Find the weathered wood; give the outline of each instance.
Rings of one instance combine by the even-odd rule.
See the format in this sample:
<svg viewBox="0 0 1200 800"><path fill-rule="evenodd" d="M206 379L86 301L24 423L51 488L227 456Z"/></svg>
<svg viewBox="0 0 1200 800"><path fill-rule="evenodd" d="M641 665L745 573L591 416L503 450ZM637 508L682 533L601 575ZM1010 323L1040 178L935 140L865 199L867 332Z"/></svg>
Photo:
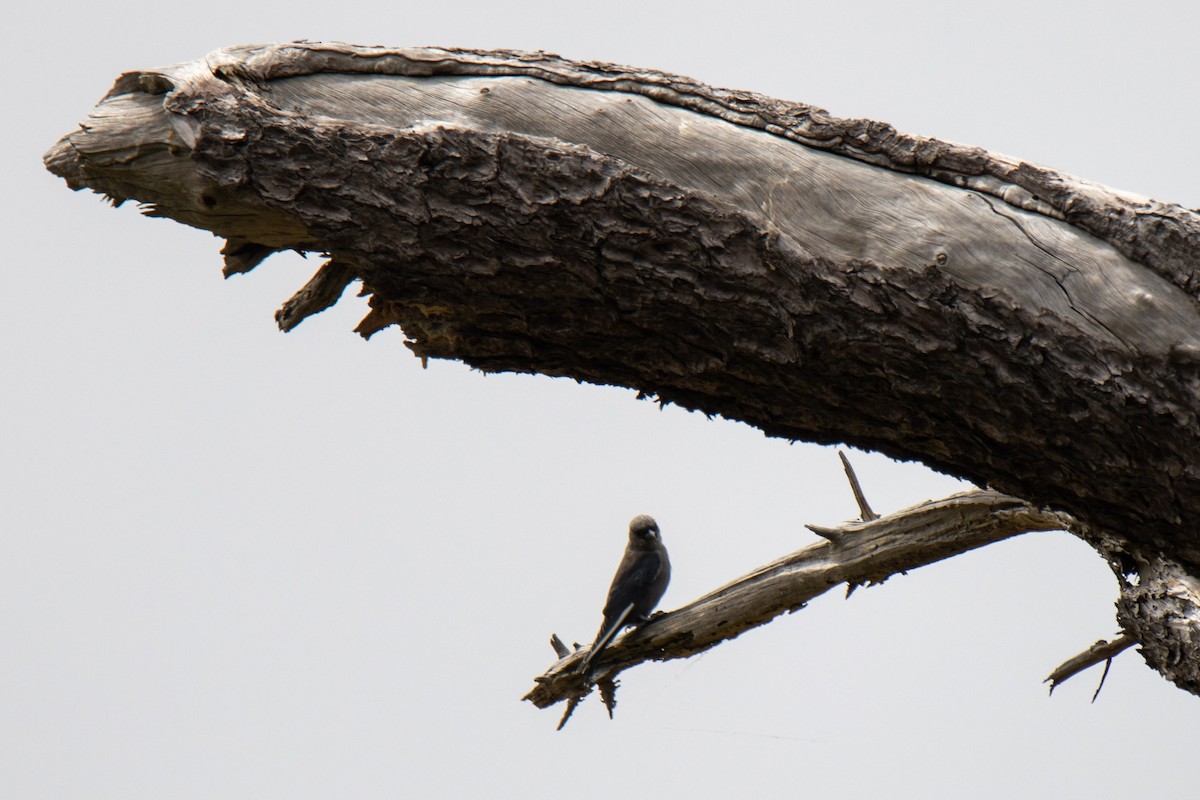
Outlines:
<svg viewBox="0 0 1200 800"><path fill-rule="evenodd" d="M860 512L861 521L868 522L878 519L879 515L870 507L857 476L849 460L843 451L839 451L838 455L842 463Z"/></svg>
<svg viewBox="0 0 1200 800"><path fill-rule="evenodd" d="M902 134L879 122L833 119L818 108L705 86L677 76L533 54L301 44L220 50L204 60L122 76L85 125L47 153L47 166L75 188L90 188L226 237L226 272L246 271L277 249L327 252L332 262L277 314L284 329L323 307L353 278L362 282L373 310L357 329L365 335L399 323L418 357L456 358L481 369L535 372L632 387L661 400L747 422L774 436L858 445L937 468L1080 519L1075 531L1099 548L1118 573L1161 574L1165 593L1200 566L1200 448L1196 416L1200 366L1200 215L985 151ZM1169 678L1180 661L1200 664L1200 611L1164 621L1159 603L1137 602L1130 583L1121 618L1126 631L1171 639L1141 652Z"/></svg>
<svg viewBox="0 0 1200 800"><path fill-rule="evenodd" d="M1038 510L1020 500L991 491L977 490L925 503L867 522L850 522L839 525L837 541L813 544L757 569L672 612L659 615L611 643L595 661L595 675L608 679L642 661L687 658L764 624L783 613L797 611L814 598L844 583L850 590L861 585L883 583L888 577L1026 532L1063 529L1071 522L1060 515ZM525 699L542 708L590 693L590 681L579 669L589 650L585 648L564 656L539 678Z"/></svg>
<svg viewBox="0 0 1200 800"><path fill-rule="evenodd" d="M1049 691L1052 695L1055 688L1077 674L1102 662L1106 663L1105 674L1107 674L1108 665L1115 656L1136 644L1137 640L1128 634L1116 637L1111 641L1099 640L1086 650L1058 666L1043 682L1050 684ZM1098 687L1092 701L1100 691Z"/></svg>
<svg viewBox="0 0 1200 800"><path fill-rule="evenodd" d="M1176 685L1194 694L1200 695L1200 613L1200 582L1194 572L1167 558L1159 558L1148 564L1139 564L1134 582L1124 582L1118 604L1118 621L1124 630L1140 644L1141 653L1147 662Z"/></svg>

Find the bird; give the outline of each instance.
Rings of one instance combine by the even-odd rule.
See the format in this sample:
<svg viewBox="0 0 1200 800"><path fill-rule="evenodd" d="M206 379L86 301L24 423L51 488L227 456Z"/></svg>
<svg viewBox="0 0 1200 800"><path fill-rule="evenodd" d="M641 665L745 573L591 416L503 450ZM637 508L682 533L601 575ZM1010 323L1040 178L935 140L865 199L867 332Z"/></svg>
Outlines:
<svg viewBox="0 0 1200 800"><path fill-rule="evenodd" d="M603 611L603 622L590 650L581 663L580 670L589 675L592 662L624 627L644 623L663 595L670 579L670 563L657 522L649 515L638 515L630 522L628 543L611 584Z"/></svg>

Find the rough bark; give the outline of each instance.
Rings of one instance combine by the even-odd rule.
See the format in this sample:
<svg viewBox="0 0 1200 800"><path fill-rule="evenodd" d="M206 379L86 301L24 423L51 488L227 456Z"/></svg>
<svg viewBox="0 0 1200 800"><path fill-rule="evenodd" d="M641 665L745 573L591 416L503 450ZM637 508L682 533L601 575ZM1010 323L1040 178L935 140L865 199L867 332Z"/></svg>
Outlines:
<svg viewBox="0 0 1200 800"><path fill-rule="evenodd" d="M1200 543L1191 522L1200 510L1200 442L1195 434L1200 337L1200 215L1177 206L1136 197L978 149L904 135L879 122L833 119L818 108L705 86L678 76L534 54L299 44L219 50L204 60L122 76L85 124L46 154L47 166L75 188L89 188L226 237L226 273L247 271L278 248L325 252L331 260L277 315L285 330L334 301L349 281L361 280L373 307L360 333L399 323L419 357L457 358L481 369L538 372L636 388L661 400L747 422L771 435L821 442L846 442L926 464L1079 519L1076 531L1098 547L1120 575L1150 574L1157 598L1171 597L1169 618L1146 583L1125 585L1120 622L1131 636L1168 636L1163 648L1142 648L1154 668L1196 692L1200 615L1194 590Z"/></svg>

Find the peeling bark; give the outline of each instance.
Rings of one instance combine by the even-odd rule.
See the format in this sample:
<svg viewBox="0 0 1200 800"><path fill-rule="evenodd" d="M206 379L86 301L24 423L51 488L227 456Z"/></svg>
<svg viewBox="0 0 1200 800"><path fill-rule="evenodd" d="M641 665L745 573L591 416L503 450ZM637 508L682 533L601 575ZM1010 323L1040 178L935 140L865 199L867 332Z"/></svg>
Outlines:
<svg viewBox="0 0 1200 800"><path fill-rule="evenodd" d="M1141 644L1142 655L1149 664L1178 686L1200 696L1200 622L1200 582L1195 575L1169 559L1157 558L1150 563L1139 565L1135 585L1123 585L1118 607L1118 620L1124 630Z"/></svg>
<svg viewBox="0 0 1200 800"><path fill-rule="evenodd" d="M65 137L46 155L46 166L73 186L146 203L147 210L226 237L226 273L247 271L277 249L323 252L331 261L276 314L285 331L335 301L349 281L360 280L373 308L357 329L365 335L399 323L419 357L456 358L483 370L536 372L634 388L668 402L746 422L773 436L857 445L934 467L1078 519L1073 530L1097 547L1127 582L1119 618L1152 666L1194 693L1198 645L1195 576L1200 565L1200 450L1196 416L1200 358L1200 215L1178 206L1126 195L1052 170L972 148L901 134L881 122L834 119L818 108L705 86L677 76L536 54L298 44L220 50L201 61L123 75L80 130Z"/></svg>

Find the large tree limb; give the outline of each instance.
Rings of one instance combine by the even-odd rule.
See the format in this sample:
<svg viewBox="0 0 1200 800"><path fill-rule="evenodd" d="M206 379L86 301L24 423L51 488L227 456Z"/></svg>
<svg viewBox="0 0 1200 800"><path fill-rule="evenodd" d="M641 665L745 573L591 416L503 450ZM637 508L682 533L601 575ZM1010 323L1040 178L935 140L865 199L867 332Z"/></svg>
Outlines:
<svg viewBox="0 0 1200 800"><path fill-rule="evenodd" d="M371 294L372 312L358 328L365 334L400 323L419 357L457 358L482 369L538 372L636 388L661 400L747 422L774 436L853 444L929 465L1080 519L1077 531L1101 550L1120 575L1144 572L1172 604L1170 621L1128 584L1120 622L1129 634L1171 637L1163 648L1142 647L1150 664L1186 687L1178 666L1198 663L1200 615L1189 581L1200 565L1200 439L1196 435L1200 355L1197 268L1200 257L1200 215L973 148L904 135L878 122L833 119L817 108L707 87L677 76L531 54L299 44L219 50L205 60L123 75L86 124L47 153L47 165L75 188L90 188L224 236L227 273L249 270L277 248L329 253L332 262L278 313L285 329L330 303L355 279Z"/></svg>

